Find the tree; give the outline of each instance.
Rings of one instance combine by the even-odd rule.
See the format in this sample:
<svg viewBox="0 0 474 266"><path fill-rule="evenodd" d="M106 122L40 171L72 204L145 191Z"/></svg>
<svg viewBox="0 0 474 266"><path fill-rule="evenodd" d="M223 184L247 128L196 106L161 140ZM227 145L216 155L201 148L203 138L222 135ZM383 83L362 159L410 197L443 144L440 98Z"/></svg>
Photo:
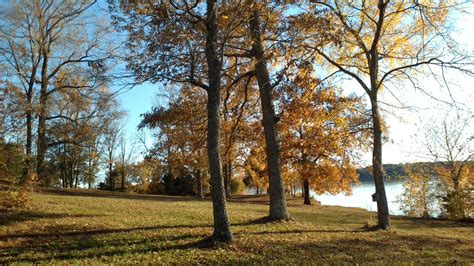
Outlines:
<svg viewBox="0 0 474 266"><path fill-rule="evenodd" d="M223 183L220 150L220 119L219 112L221 104L222 52L224 47L220 41L222 37L218 23L217 1L208 0L204 11L198 2L190 4L186 2L179 4L173 1L158 3L130 4L118 1L109 1L109 5L114 15L117 27L128 32L127 43L130 53L127 59L129 69L133 70L139 82L146 80L153 82L164 82L183 83L203 88L207 93L207 148L209 171L211 180L214 222L214 232L212 237L215 241L228 242L232 240L226 205ZM202 81L207 79L207 85Z"/></svg>
<svg viewBox="0 0 474 266"><path fill-rule="evenodd" d="M343 96L341 91L330 87L326 87L317 79L311 77L312 68L307 69L303 68L298 74L279 89L282 113L280 124L280 131L282 136L283 160L289 169L293 170L303 181L304 204L310 205L310 187L319 194L327 192L333 193L350 192L352 185L359 179L352 161L353 157L353 151L365 149L368 145L368 139L367 132L369 127L368 118L365 114L360 98Z"/></svg>
<svg viewBox="0 0 474 266"><path fill-rule="evenodd" d="M441 197L441 203L444 211L444 215L454 219L462 219L472 216L472 210L470 206L472 200L471 196L474 179L473 172L474 144L474 135L472 131L472 115L464 113L458 110L450 110L445 115L443 119L430 123L426 133L425 142L429 157L437 164L434 171L440 185Z"/></svg>
<svg viewBox="0 0 474 266"><path fill-rule="evenodd" d="M162 170L163 168L159 161L153 159L146 156L143 161L136 163L132 166L131 181L134 183L135 191L139 193L150 193L149 188L152 183L156 180L160 180L162 178L163 172Z"/></svg>
<svg viewBox="0 0 474 266"><path fill-rule="evenodd" d="M27 155L25 165L25 174L31 167L33 114L37 114L38 120L37 126L38 130L37 139L36 170L41 179L45 168L44 159L49 145L46 134L47 130L46 126L49 115L49 110L47 104L51 95L65 89L96 88L105 82L105 73L110 69L107 61L113 57L110 42L106 44L103 40L107 38L109 31L102 21L92 15L91 11L96 1L92 0L70 1L50 1L37 0L14 2L1 7L7 11L6 23L2 24L1 33L4 40L1 46L4 61L11 71L11 81L16 83L24 89L27 139L26 144ZM81 82L68 82L69 74L74 74L75 78L81 77ZM51 86L59 81L62 86Z"/></svg>
<svg viewBox="0 0 474 266"><path fill-rule="evenodd" d="M26 118L26 139L25 148L26 152L24 173L23 174L24 178L29 176L32 165L33 131L33 100L37 75L41 60L39 41L33 34L32 30L35 25L29 14L32 9L32 3L24 1L26 5L2 5L2 11L1 15L5 18L6 23L1 26L0 31L0 37L1 45L0 47L2 58L1 62L4 67L10 66L11 70L10 74L14 77L18 76L20 79L12 78L20 83L15 87L22 88L23 107ZM7 12L9 8L14 10L14 12ZM18 27L17 24L24 25L24 27Z"/></svg>
<svg viewBox="0 0 474 266"><path fill-rule="evenodd" d="M416 70L424 66L436 66L442 68L462 69L465 62L466 57L456 51L455 46L449 37L448 19L449 12L456 8L460 8L459 4L451 5L444 1L425 2L395 1L382 0L357 2L341 0L339 1L310 1L314 9L310 8L311 12L303 12L297 20L306 35L302 41L302 47L313 51L324 61L336 69L336 73L329 76L336 76L340 73L349 77L356 81L367 95L370 100L372 115L373 137L372 161L376 192L373 198L377 201L378 219L378 228L389 230L390 226L389 213L383 177L382 158L382 137L384 129L382 117L380 113L380 93L384 88L392 93L390 85L396 84L396 81L406 81L415 85ZM316 34L309 38L309 33L320 32L325 34Z"/></svg>
<svg viewBox="0 0 474 266"><path fill-rule="evenodd" d="M3 138L0 137L0 179L12 181L12 183L18 183L21 181L23 166L23 162L25 154L24 153L21 145L14 143L6 143Z"/></svg>
<svg viewBox="0 0 474 266"><path fill-rule="evenodd" d="M223 120L221 125L222 131L222 146L221 153L224 161L223 168L225 190L227 198L231 198L232 192L231 186L233 178L237 165L237 158L243 154L239 151L238 146L246 146L249 140L243 131L248 129L248 121L245 121L251 116L253 112L259 112L251 106L257 104L257 97L256 92L251 83L252 76L248 76L245 83L240 83L234 84L234 81L226 81L233 86L226 86L222 91L223 104L222 111ZM227 69L226 73L236 72L233 76L240 76L241 69L237 66L240 64L235 63L231 69Z"/></svg>
<svg viewBox="0 0 474 266"><path fill-rule="evenodd" d="M272 220L289 220L290 216L287 210L283 180L281 173L280 150L280 146L278 136L277 125L278 119L275 114L275 110L272 97L272 93L273 87L267 67L267 61L264 55L264 47L262 41L262 32L260 18L260 11L257 4L253 2L254 5L249 22L250 35L252 40L252 54L256 61L255 68L255 74L257 79L260 92L262 108L264 130L266 147L267 167L269 179L270 205L269 218Z"/></svg>
<svg viewBox="0 0 474 266"><path fill-rule="evenodd" d="M151 112L145 114L139 128L147 127L156 130L156 141L153 148L147 155L156 159L160 159L162 163L168 170L167 176L171 179L176 175L186 175L190 174L194 175L196 182L196 194L199 197L204 197L204 176L206 172L205 146L206 132L206 112L200 107L206 103L206 95L200 90L196 88L181 88L179 91L170 93L169 102L167 107L154 107ZM172 194L180 193L174 189L166 189Z"/></svg>
<svg viewBox="0 0 474 266"><path fill-rule="evenodd" d="M421 163L411 165L407 166L406 165L405 170L408 176L408 180L403 185L403 191L398 200L401 205L401 210L407 215L413 217L421 217L428 218L433 216L434 208L434 204L436 201L437 194L436 187L436 181L433 170L427 164Z"/></svg>
<svg viewBox="0 0 474 266"><path fill-rule="evenodd" d="M245 161L246 178L244 180L247 184L247 185L252 187L256 189L256 194L261 194L265 191L267 191L268 183L269 181L267 168L267 164L265 164L265 152L263 148L257 147L253 147L250 152Z"/></svg>
<svg viewBox="0 0 474 266"><path fill-rule="evenodd" d="M63 187L77 187L79 183L84 182L91 186L98 171L101 149L100 145L104 136L104 132L108 125L119 117L120 114L116 112L117 104L112 94L105 86L98 90L92 89L63 90L52 95L48 100L49 112L49 116L46 120L46 124L49 149L46 158L48 175L43 176L40 180L44 185L48 186L57 182L56 177L61 179L61 183Z"/></svg>
<svg viewBox="0 0 474 266"><path fill-rule="evenodd" d="M121 184L120 185L120 191L125 191L126 180L129 174L130 170L130 160L132 155L134 151L132 146L128 146L129 150L127 152L127 143L123 135L122 135L119 142L120 147L120 151L118 164L120 175Z"/></svg>
<svg viewBox="0 0 474 266"><path fill-rule="evenodd" d="M23 113L21 97L17 97L21 93L21 89L8 82L4 82L0 81L0 138L5 139L13 140L21 144L24 139L24 134L22 134L22 130L24 126L24 122L22 118Z"/></svg>
<svg viewBox="0 0 474 266"><path fill-rule="evenodd" d="M116 158L116 152L118 148L119 144L120 136L122 128L120 124L116 121L112 121L107 127L104 132L104 136L103 143L105 155L105 162L107 165L108 172L107 173L106 184L111 191L115 190L117 174L113 166Z"/></svg>

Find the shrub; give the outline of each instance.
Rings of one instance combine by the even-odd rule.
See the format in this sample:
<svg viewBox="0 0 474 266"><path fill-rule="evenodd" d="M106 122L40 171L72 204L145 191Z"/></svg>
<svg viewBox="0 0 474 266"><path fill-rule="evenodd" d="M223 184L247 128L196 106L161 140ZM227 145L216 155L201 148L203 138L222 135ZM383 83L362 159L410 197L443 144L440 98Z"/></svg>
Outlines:
<svg viewBox="0 0 474 266"><path fill-rule="evenodd" d="M0 206L7 209L21 208L25 208L28 206L29 198L29 192L33 190L34 185L37 180L37 176L34 174L30 174L20 187L18 184L12 182L9 186L3 186L3 190L0 191Z"/></svg>
<svg viewBox="0 0 474 266"><path fill-rule="evenodd" d="M471 200L471 194L469 190L465 189L461 189L457 190L448 191L445 195L441 197L442 201L443 213L442 215L448 218L453 219L465 219L470 218L472 212L470 204Z"/></svg>
<svg viewBox="0 0 474 266"><path fill-rule="evenodd" d="M244 191L246 186L244 182L237 178L233 178L231 181L231 193L234 194L243 194Z"/></svg>

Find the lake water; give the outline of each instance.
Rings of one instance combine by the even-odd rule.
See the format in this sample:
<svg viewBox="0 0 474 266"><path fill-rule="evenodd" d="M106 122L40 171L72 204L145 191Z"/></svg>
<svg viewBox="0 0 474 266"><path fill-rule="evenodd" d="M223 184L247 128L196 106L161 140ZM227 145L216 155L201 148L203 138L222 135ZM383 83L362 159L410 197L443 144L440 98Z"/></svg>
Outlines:
<svg viewBox="0 0 474 266"><path fill-rule="evenodd" d="M349 207L357 207L376 212L377 210L377 203L372 201L372 197L371 195L375 193L375 185L372 183L362 183L353 187L351 195L346 195L343 193L334 195L328 194L318 195L312 191L311 194L316 200L320 201L322 205L331 205ZM402 211L400 209L400 205L397 201L397 197L403 192L403 181L392 182L385 182L385 186L389 209L390 214L395 215L403 215ZM246 194L255 194L255 189L250 188L246 190ZM301 193L301 190L296 192Z"/></svg>
<svg viewBox="0 0 474 266"><path fill-rule="evenodd" d="M312 192L310 193L316 200L320 201L322 205L333 205L349 207L357 207L366 209L370 211L377 211L377 206L376 202L373 202L371 195L375 193L375 187L373 183L360 183L362 184L353 187L351 195L346 195L342 193L334 195L328 194L318 195ZM400 209L400 205L397 201L397 197L403 192L403 181L398 182L386 182L385 187L389 208L390 214L395 215L402 215L403 213Z"/></svg>

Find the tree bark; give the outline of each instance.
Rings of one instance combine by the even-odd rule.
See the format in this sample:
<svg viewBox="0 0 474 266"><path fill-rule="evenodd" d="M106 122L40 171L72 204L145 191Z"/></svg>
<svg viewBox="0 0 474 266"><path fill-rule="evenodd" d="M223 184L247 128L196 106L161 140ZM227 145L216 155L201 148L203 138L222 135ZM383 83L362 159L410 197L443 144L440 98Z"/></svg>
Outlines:
<svg viewBox="0 0 474 266"><path fill-rule="evenodd" d="M111 159L108 164L109 172L109 180L108 184L109 182L108 186L109 184L109 190L113 191L114 187L113 176L113 165L111 161Z"/></svg>
<svg viewBox="0 0 474 266"><path fill-rule="evenodd" d="M232 176L231 167L232 167L230 159L228 159L226 163L225 163L223 167L224 175L224 183L226 198L229 199L232 197L231 184Z"/></svg>
<svg viewBox="0 0 474 266"><path fill-rule="evenodd" d="M201 170L197 170L196 173L197 196L199 198L204 198L203 183L202 177Z"/></svg>
<svg viewBox="0 0 474 266"><path fill-rule="evenodd" d="M169 195L174 195L174 183L173 172L172 170L170 156L171 152L171 148L168 144L167 149L167 156L168 166L167 164L168 172L168 179L167 188L166 188Z"/></svg>
<svg viewBox="0 0 474 266"><path fill-rule="evenodd" d="M75 177L74 188L77 188L78 187L79 179L79 175L77 171L78 170L75 170L74 177Z"/></svg>
<svg viewBox="0 0 474 266"><path fill-rule="evenodd" d="M125 190L125 170L123 165L122 164L121 179L121 192L124 192Z"/></svg>
<svg viewBox="0 0 474 266"><path fill-rule="evenodd" d="M229 158L227 164L228 170L227 168L228 174L228 192L229 190L227 197L230 198L232 197L232 162Z"/></svg>
<svg viewBox="0 0 474 266"><path fill-rule="evenodd" d="M378 223L378 228L385 230L390 230L389 212L385 189L383 177L382 152L382 131L381 118L378 107L378 101L377 97L379 86L378 74L379 68L379 57L378 46L380 39L380 34L382 30L385 15L385 11L387 4L382 0L378 0L379 18L377 22L377 27L372 46L367 56L370 78L370 91L368 93L370 98L372 115L373 129L373 152L372 156L374 180L376 189L376 193L375 198L377 203Z"/></svg>
<svg viewBox="0 0 474 266"><path fill-rule="evenodd" d="M301 186L301 198L304 198L305 193L304 182L302 179Z"/></svg>
<svg viewBox="0 0 474 266"><path fill-rule="evenodd" d="M44 170L44 163L45 155L47 150L46 129L46 121L47 113L46 106L47 102L48 74L48 52L44 50L43 55L43 63L41 71L41 82L39 102L38 123L38 131L37 154L37 174L39 180L43 180Z"/></svg>
<svg viewBox="0 0 474 266"><path fill-rule="evenodd" d="M382 138L381 119L378 107L377 96L375 92L370 98L372 109L373 131L373 152L372 156L373 170L374 179L376 191L377 208L378 220L378 227L381 229L388 230L390 229L389 212L388 204L385 189L383 177L382 152Z"/></svg>
<svg viewBox="0 0 474 266"><path fill-rule="evenodd" d="M249 25L251 38L253 42L252 53L256 60L255 69L260 93L262 108L264 133L265 137L267 161L267 168L269 179L270 206L269 215L270 220L289 220L290 216L287 209L283 181L281 173L280 150L277 129L277 120L272 99L272 92L273 88L271 84L269 73L266 64L266 60L264 56L264 50L262 42L262 35L260 27L260 14L256 6L252 13Z"/></svg>
<svg viewBox="0 0 474 266"><path fill-rule="evenodd" d="M23 179L25 183L28 183L29 177L31 173L32 167L32 155L33 133L33 113L32 109L34 92L34 86L36 82L36 76L38 68L39 62L32 60L32 69L28 84L28 88L26 92L27 104L25 115L26 115L26 145L25 147L26 151L26 155L24 164L23 175Z"/></svg>
<svg viewBox="0 0 474 266"><path fill-rule="evenodd" d="M26 182L31 172L32 158L32 151L33 133L32 135L33 125L32 126L33 119L32 112L29 106L26 112L26 147L25 145L26 155L24 164L23 175L23 180ZM30 98L30 96L28 96L28 100L29 104L31 103Z"/></svg>
<svg viewBox="0 0 474 266"><path fill-rule="evenodd" d="M229 179L227 163L224 163L223 168L223 172L224 186L225 194L227 199L230 198L229 194Z"/></svg>
<svg viewBox="0 0 474 266"><path fill-rule="evenodd" d="M309 179L307 178L305 178L303 182L304 186L304 204L307 205L311 205L310 194Z"/></svg>
<svg viewBox="0 0 474 266"><path fill-rule="evenodd" d="M206 27L207 31L205 52L208 66L208 78L209 84L207 90L208 94L207 111L208 119L207 128L208 132L207 137L208 159L209 163L210 181L212 189L213 214L214 218L214 231L212 237L214 241L221 242L231 242L233 237L230 229L230 225L226 208L226 202L221 165L220 150L220 119L219 112L221 100L220 96L221 76L221 72L222 66L218 56L216 45L218 40L217 36L218 32L217 21L217 0L207 0L207 10Z"/></svg>

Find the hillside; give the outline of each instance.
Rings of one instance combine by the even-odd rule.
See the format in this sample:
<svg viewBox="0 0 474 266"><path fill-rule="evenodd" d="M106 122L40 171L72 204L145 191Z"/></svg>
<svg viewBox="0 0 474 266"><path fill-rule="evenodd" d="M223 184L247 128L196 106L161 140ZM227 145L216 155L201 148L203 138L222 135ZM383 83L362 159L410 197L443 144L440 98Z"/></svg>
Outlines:
<svg viewBox="0 0 474 266"><path fill-rule="evenodd" d="M212 209L210 201L183 197L147 196L79 190L50 191L33 195L30 210L0 213L0 264L33 263L74 264L129 264L133 263L166 264L276 264L367 263L385 264L392 263L419 264L474 263L474 224L445 221L412 219L392 217L393 230L389 232L372 231L364 229L366 224L374 224L377 215L361 209L323 206L303 206L300 199L289 199L289 209L295 221L278 223L263 223L262 219L267 213L266 197L238 197L229 202L228 208L235 239L231 245L212 247L204 240L212 233Z"/></svg>

